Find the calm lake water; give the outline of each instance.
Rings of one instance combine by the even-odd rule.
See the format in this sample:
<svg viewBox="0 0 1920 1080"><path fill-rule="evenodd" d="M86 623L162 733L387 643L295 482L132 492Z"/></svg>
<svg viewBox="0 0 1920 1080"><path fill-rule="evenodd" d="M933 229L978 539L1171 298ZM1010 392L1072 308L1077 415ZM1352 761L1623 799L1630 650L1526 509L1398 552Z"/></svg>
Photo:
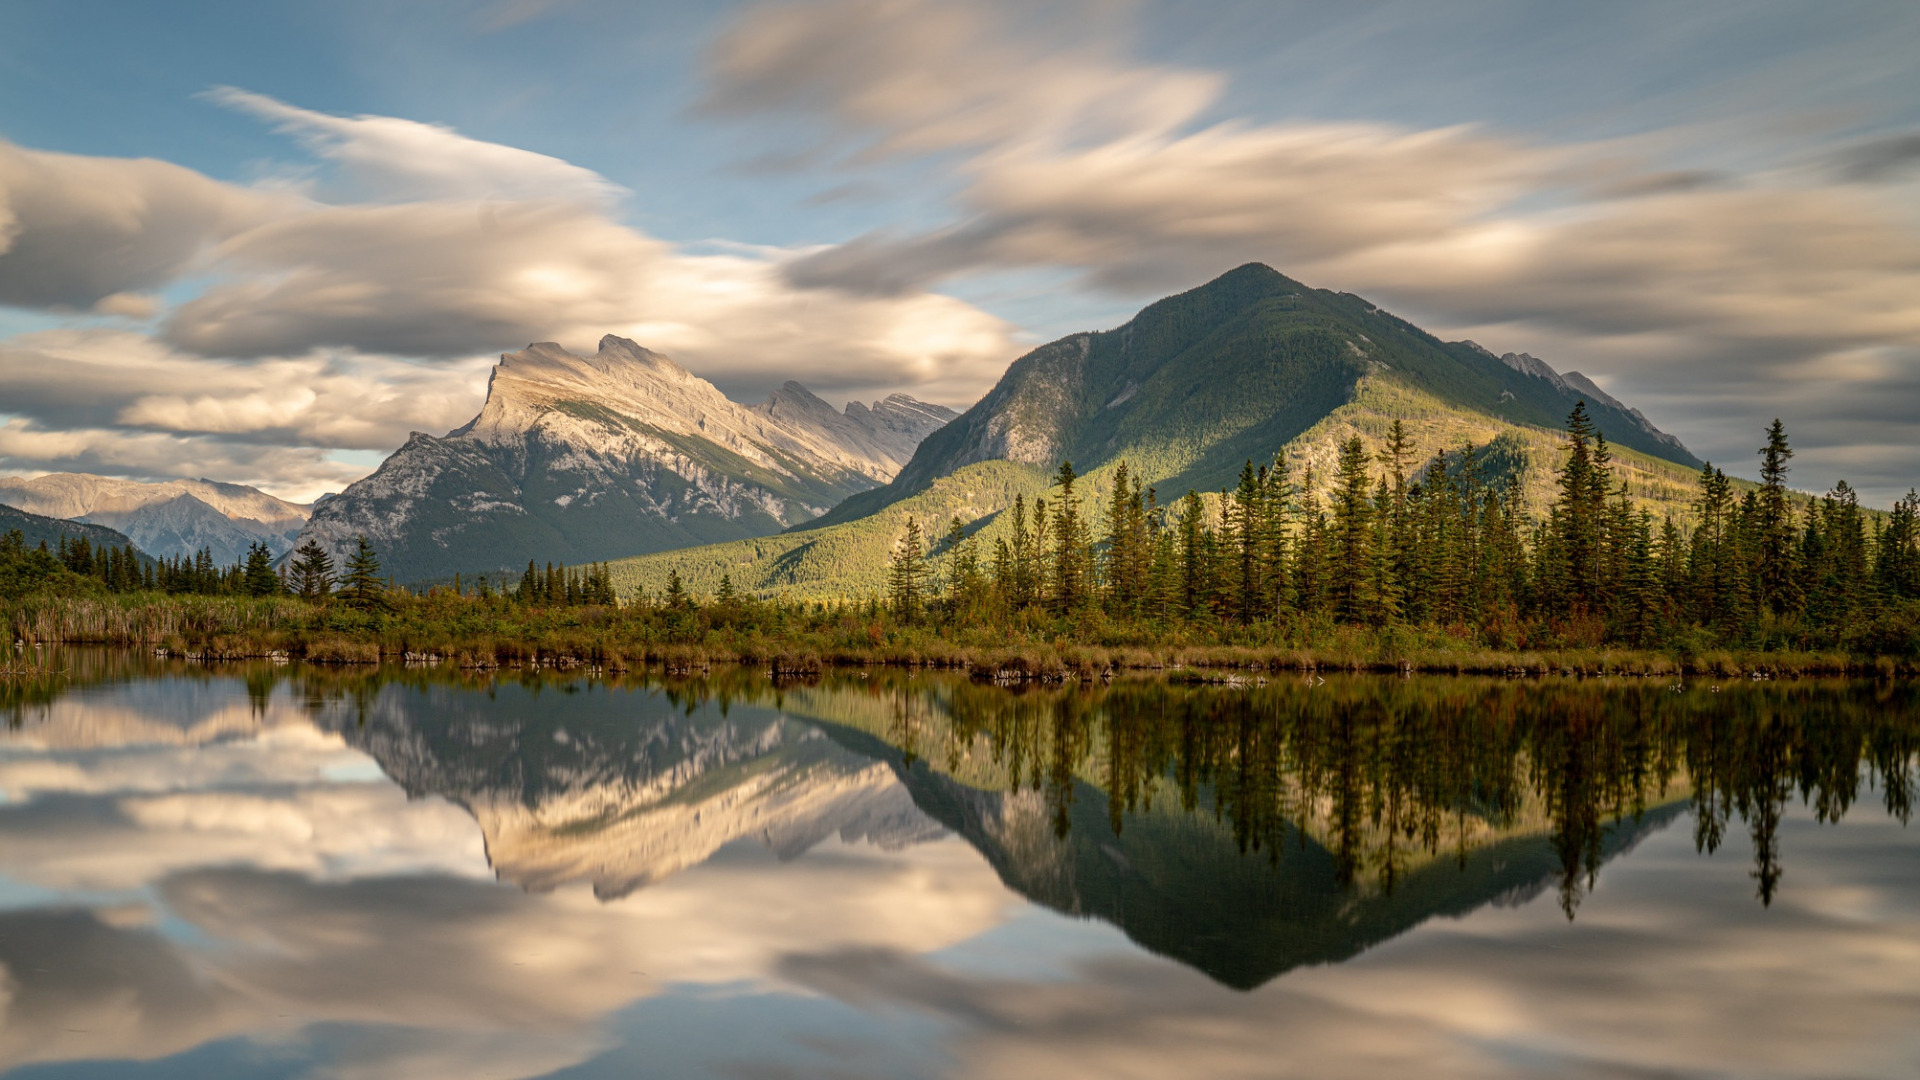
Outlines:
<svg viewBox="0 0 1920 1080"><path fill-rule="evenodd" d="M1912 1077L1920 1074L1920 829L1910 827L1920 694L1898 683L1283 677L1256 686L1190 687L1151 682L1020 690L894 671L777 685L757 670L720 671L701 679L478 676L435 670L344 671L261 664L210 669L114 653L70 652L43 662L62 674L0 678L0 1073L8 1077L725 1077L1616 1076Z"/></svg>

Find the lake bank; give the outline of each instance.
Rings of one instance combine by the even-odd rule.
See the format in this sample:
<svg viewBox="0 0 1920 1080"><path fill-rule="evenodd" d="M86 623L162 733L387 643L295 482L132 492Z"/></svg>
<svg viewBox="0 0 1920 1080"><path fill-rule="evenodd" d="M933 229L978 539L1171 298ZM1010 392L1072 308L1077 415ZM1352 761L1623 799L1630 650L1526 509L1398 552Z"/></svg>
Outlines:
<svg viewBox="0 0 1920 1080"><path fill-rule="evenodd" d="M529 608L462 598L402 597L386 612L366 612L286 598L190 597L26 598L0 607L14 642L107 645L196 659L289 658L324 664L427 663L474 669L591 668L619 671L647 665L682 671L719 664L742 664L789 676L842 667L936 668L1006 681L1090 679L1131 671L1171 674L1204 681L1268 672L1416 672L1441 674L1780 677L1835 675L1911 676L1920 672L1920 657L1857 655L1835 650L1725 647L1696 634L1681 647L1638 649L1599 643L1501 649L1460 628L1303 625L1253 638L1234 627L1171 626L1155 636L1094 625L1081 637L1042 622L1018 631L893 625L884 615L854 606L810 615L776 610L772 617L730 620L725 609L636 614L612 607Z"/></svg>

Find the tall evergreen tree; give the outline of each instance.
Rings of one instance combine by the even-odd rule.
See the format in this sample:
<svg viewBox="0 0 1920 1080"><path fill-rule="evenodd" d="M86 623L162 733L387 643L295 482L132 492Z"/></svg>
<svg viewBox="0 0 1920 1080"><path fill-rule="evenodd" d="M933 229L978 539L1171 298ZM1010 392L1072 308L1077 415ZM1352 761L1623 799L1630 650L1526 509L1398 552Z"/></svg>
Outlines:
<svg viewBox="0 0 1920 1080"><path fill-rule="evenodd" d="M1756 559L1755 572L1758 601L1765 609L1780 613L1798 609L1801 601L1798 580L1794 523L1785 482L1792 453L1782 423L1777 417L1768 428L1766 445L1757 452L1762 459L1761 482L1753 538Z"/></svg>
<svg viewBox="0 0 1920 1080"><path fill-rule="evenodd" d="M257 541L250 545L245 561L244 586L247 594L256 597L276 595L282 591L282 582L273 568L273 558L270 549L262 542Z"/></svg>
<svg viewBox="0 0 1920 1080"><path fill-rule="evenodd" d="M1091 545L1089 533L1075 488L1077 476L1070 461L1063 461L1056 476L1059 493L1054 500L1053 608L1060 612L1072 612L1083 606L1090 594L1091 576Z"/></svg>
<svg viewBox="0 0 1920 1080"><path fill-rule="evenodd" d="M1376 548L1375 515L1368 465L1370 458L1363 440L1357 433L1343 444L1336 468L1330 528L1328 578L1330 598L1335 616L1347 621L1370 622L1375 618L1378 601L1374 560Z"/></svg>
<svg viewBox="0 0 1920 1080"><path fill-rule="evenodd" d="M380 579L380 563L375 551L364 535L356 536L356 547L346 564L339 597L346 605L365 611L384 611L390 607L385 590Z"/></svg>
<svg viewBox="0 0 1920 1080"><path fill-rule="evenodd" d="M896 545L889 569L889 601L893 614L903 623L912 624L920 619L923 601L923 581L926 574L921 527L915 518L909 515L904 533Z"/></svg>

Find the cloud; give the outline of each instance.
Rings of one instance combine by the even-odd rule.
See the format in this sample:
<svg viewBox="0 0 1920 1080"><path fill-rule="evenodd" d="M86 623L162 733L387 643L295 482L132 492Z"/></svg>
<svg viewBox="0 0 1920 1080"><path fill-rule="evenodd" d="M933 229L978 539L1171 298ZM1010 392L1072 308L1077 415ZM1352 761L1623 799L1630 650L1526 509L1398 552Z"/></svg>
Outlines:
<svg viewBox="0 0 1920 1080"><path fill-rule="evenodd" d="M1864 141L1835 155L1834 162L1842 178L1859 182L1875 182L1893 179L1920 165L1920 132L1911 132Z"/></svg>
<svg viewBox="0 0 1920 1080"><path fill-rule="evenodd" d="M1626 400L1672 402L1655 416L1711 457L1746 459L1746 444L1696 438L1686 419L1755 389L1766 403L1746 418L1757 425L1779 412L1817 444L1842 442L1849 416L1809 402L1835 383L1891 391L1919 417L1920 233L1888 189L1830 181L1789 164L1737 174L1688 166L1681 132L1655 131L1612 141L1556 145L1475 127L1212 119L1225 101L1223 82L1200 72L1128 60L1117 29L1095 24L1078 44L1033 38L1006 10L928 0L832 0L751 10L709 55L709 107L734 113L814 116L816 145L951 161L953 220L921 231L879 230L788 263L795 284L873 296L901 295L979 272L1064 268L1095 292L1143 298L1196 284L1245 261L1265 261L1313 285L1362 293L1440 331L1472 325L1483 339L1548 356L1557 366L1617 377ZM1845 158L1851 179L1884 178L1913 158L1910 136L1855 146ZM1883 499L1920 469L1920 450L1877 459L1867 483ZM1882 348L1887 377L1864 381L1842 356ZM1898 442L1920 447L1920 422L1911 422ZM1623 347L1658 336L1669 346L1657 351ZM1838 461L1813 453L1802 463L1824 471Z"/></svg>
<svg viewBox="0 0 1920 1080"><path fill-rule="evenodd" d="M1049 16L1008 4L933 4L917 0L829 0L825 3L769 5L754 9L714 43L706 59L713 76L701 109L726 116L769 112L823 115L842 137L870 140L863 151L867 157L1036 142L1052 145L1170 131L1191 120L1217 97L1224 81L1213 73L1138 65L1116 54L1106 12L1092 4L1070 4Z"/></svg>
<svg viewBox="0 0 1920 1080"><path fill-rule="evenodd" d="M105 302L111 314L126 314L129 301L116 296L159 288L190 272L207 246L288 210L295 200L284 193L247 189L221 183L184 168L160 161L98 158L25 150L0 139L0 305L80 310Z"/></svg>
<svg viewBox="0 0 1920 1080"><path fill-rule="evenodd" d="M342 172L349 193L392 202L485 199L610 203L625 191L594 171L549 156L464 136L448 126L377 115L340 117L291 106L268 96L223 85L205 92L209 100L274 124L275 132L292 135L307 151L334 164Z"/></svg>

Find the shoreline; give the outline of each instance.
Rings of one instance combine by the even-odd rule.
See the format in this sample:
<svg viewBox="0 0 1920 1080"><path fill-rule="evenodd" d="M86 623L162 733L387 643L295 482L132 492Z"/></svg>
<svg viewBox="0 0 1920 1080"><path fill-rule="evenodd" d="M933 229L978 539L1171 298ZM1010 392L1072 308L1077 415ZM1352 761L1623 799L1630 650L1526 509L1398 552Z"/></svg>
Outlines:
<svg viewBox="0 0 1920 1080"><path fill-rule="evenodd" d="M1181 625L1128 628L1039 621L1010 627L900 625L863 613L730 620L716 607L692 613L595 608L526 609L477 601L410 597L383 615L285 598L131 597L123 599L30 598L0 604L11 643L118 647L192 660L280 659L333 665L426 664L478 670L599 669L617 673L648 665L679 673L721 665L757 666L779 676L803 676L837 669L886 668L963 671L977 678L1010 683L1081 681L1136 672L1223 683L1242 676L1284 673L1446 674L1492 676L1695 676L1756 679L1831 676L1902 678L1920 677L1920 655L1868 657L1835 649L1771 649L1712 645L1695 635L1687 647L1645 648L1589 643L1506 648L1484 644L1474 629L1302 623L1261 637L1234 627Z"/></svg>

